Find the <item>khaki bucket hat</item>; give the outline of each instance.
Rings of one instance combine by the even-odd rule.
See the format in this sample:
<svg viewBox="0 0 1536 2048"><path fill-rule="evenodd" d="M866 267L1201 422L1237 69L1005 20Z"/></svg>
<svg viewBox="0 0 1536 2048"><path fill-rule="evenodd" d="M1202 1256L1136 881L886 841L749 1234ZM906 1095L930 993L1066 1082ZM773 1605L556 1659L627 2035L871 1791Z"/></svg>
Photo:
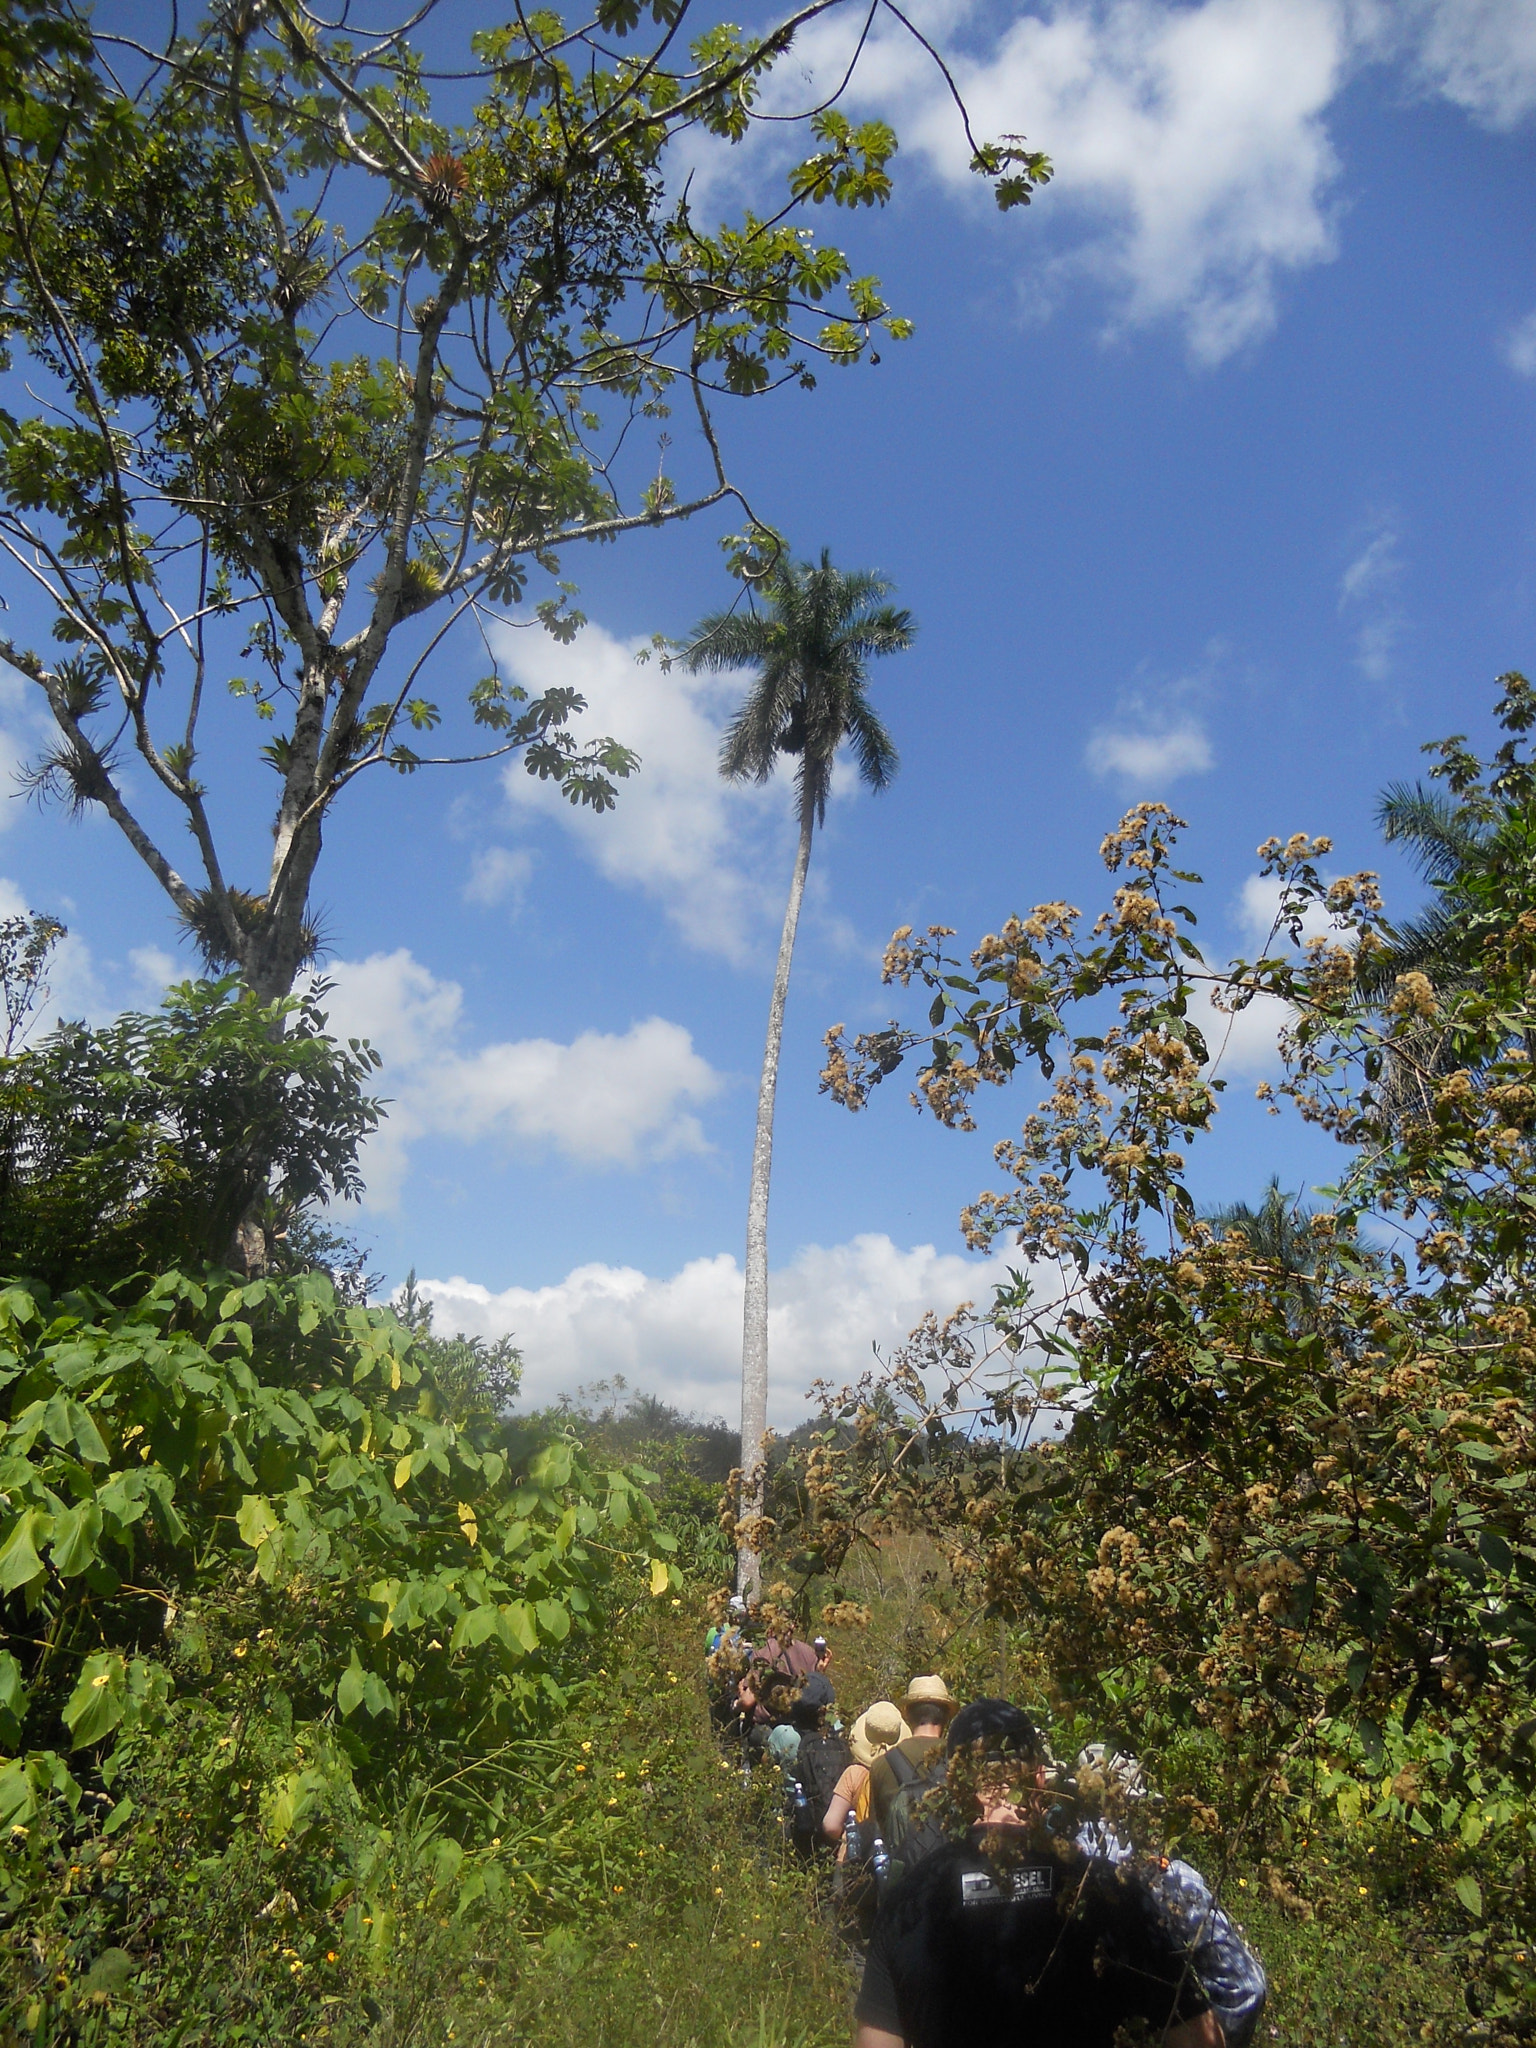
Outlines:
<svg viewBox="0 0 1536 2048"><path fill-rule="evenodd" d="M911 1731L897 1707L889 1701L879 1701L871 1705L854 1723L850 1732L850 1747L855 1760L867 1767L872 1765L887 1749L908 1738Z"/></svg>
<svg viewBox="0 0 1536 2048"><path fill-rule="evenodd" d="M961 1703L950 1693L944 1680L935 1674L913 1677L901 1702L902 1707L908 1711L919 1707L938 1708L946 1720L958 1709Z"/></svg>

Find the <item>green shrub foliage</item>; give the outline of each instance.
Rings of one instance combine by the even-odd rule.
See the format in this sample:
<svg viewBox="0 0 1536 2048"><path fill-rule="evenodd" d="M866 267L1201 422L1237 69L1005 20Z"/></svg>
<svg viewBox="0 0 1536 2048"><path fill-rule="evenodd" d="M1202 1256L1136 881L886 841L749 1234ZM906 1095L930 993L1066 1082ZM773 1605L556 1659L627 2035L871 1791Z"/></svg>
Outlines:
<svg viewBox="0 0 1536 2048"><path fill-rule="evenodd" d="M441 1740L468 1757L505 1740L563 1702L565 1680L616 1558L649 1559L650 1590L664 1592L672 1576L639 1474L591 1470L573 1441L449 1412L415 1357L411 1335L387 1312L340 1305L320 1275L237 1282L170 1272L118 1298L81 1291L54 1300L38 1283L14 1283L0 1295L0 1579L5 1635L0 1657L0 1825L25 1822L50 1790L78 1800L82 1785L112 1781L114 1746L193 1694L218 1705L231 1667L250 1657L271 1663L282 1636L281 1712L296 1727L311 1726L326 1753L275 1790L266 1823L281 1834L336 1791L336 1772L364 1793L428 1768ZM209 1646L210 1602L225 1638L243 1615L250 1627L218 1658Z"/></svg>

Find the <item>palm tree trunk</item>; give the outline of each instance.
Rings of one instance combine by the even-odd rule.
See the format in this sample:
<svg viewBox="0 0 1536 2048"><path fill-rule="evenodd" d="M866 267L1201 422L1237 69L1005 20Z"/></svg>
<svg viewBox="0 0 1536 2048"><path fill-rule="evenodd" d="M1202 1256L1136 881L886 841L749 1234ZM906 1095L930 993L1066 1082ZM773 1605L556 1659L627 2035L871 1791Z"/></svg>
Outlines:
<svg viewBox="0 0 1536 2048"><path fill-rule="evenodd" d="M814 828L814 805L803 803L799 837L774 978L761 1076L749 1197L745 1265L742 1373L741 1445L742 1470L741 1517L746 1521L762 1515L764 1496L764 1459L768 1374L768 1273L767 1230L776 1089L786 998ZM738 1592L753 1600L761 1591L761 1560L755 1544L738 1545Z"/></svg>

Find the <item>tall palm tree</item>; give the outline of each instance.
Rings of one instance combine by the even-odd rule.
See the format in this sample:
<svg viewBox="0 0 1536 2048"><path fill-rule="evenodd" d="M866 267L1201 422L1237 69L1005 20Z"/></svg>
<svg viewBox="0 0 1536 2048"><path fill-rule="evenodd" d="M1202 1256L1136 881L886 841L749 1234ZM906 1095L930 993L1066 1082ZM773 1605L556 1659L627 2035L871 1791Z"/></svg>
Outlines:
<svg viewBox="0 0 1536 2048"><path fill-rule="evenodd" d="M844 741L851 745L861 779L876 792L888 786L899 764L895 744L866 697L869 660L908 648L916 631L909 612L881 603L893 586L874 572L839 572L824 549L818 566L781 559L747 610L716 614L701 620L681 661L690 670L754 670L755 682L726 731L721 748L720 771L730 780L768 782L781 756L795 758L798 840L773 985L760 1083L747 1223L742 1370L742 1518L750 1520L762 1512L768 1368L767 1224L777 1077L786 997L814 830L824 819L834 759ZM738 1589L752 1597L760 1590L760 1559L755 1545L743 1542L738 1551Z"/></svg>

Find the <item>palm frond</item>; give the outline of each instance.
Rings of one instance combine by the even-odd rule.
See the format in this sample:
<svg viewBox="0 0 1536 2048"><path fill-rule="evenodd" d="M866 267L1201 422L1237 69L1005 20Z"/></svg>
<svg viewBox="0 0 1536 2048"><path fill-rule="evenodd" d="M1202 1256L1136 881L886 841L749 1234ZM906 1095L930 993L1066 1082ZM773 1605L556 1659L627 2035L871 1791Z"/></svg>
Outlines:
<svg viewBox="0 0 1536 2048"><path fill-rule="evenodd" d="M882 603L894 586L875 571L838 571L825 548L817 565L782 558L756 594L752 609L711 614L698 623L680 660L690 672L747 670L754 680L723 734L719 768L728 779L768 782L780 757L795 759L800 813L823 821L834 759L844 742L852 743L862 779L873 788L885 788L898 768L896 745L867 700L868 662L908 647L916 631L910 612Z"/></svg>
<svg viewBox="0 0 1536 2048"><path fill-rule="evenodd" d="M1486 848L1486 834L1446 792L1428 789L1421 783L1395 782L1382 791L1377 804L1377 823L1388 843L1403 845L1425 879L1441 882L1451 881Z"/></svg>

